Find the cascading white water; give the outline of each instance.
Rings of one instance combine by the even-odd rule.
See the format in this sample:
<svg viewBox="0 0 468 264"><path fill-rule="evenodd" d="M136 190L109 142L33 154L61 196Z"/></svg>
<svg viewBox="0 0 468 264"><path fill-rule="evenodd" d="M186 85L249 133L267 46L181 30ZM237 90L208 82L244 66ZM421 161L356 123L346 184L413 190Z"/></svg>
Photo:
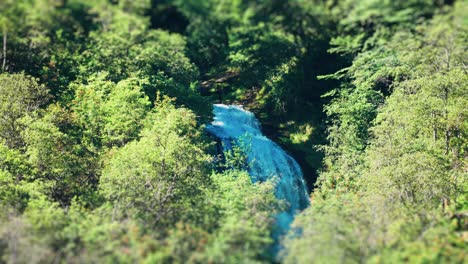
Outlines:
<svg viewBox="0 0 468 264"><path fill-rule="evenodd" d="M276 216L276 223L277 229L273 236L276 240L287 231L296 213L306 207L309 202L307 191L302 172L297 162L278 145L263 135L258 122L253 113L245 110L240 106L230 105L214 104L214 121L206 127L209 132L219 138L223 143L224 150L229 149L232 142L239 144L240 140L246 141L248 146L244 151L246 152L249 165L249 172L253 182L267 180L277 176L277 182L275 192L276 198L287 201L287 208Z"/></svg>

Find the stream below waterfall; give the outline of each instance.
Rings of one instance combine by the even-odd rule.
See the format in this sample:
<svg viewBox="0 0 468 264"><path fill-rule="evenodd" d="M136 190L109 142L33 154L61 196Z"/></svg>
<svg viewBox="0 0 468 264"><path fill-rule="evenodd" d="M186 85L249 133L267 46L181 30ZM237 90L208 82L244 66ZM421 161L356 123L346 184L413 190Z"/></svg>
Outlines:
<svg viewBox="0 0 468 264"><path fill-rule="evenodd" d="M223 146L223 150L229 150L232 146L232 144L247 145L243 150L247 157L248 167L249 173L253 182L260 181L265 181L276 177L275 195L277 199L285 200L287 206L283 211L276 215L276 227L272 234L276 242L287 232L295 214L306 207L309 203L309 198L301 169L296 161L289 155L277 144L263 135L261 131L259 122L251 112L244 110L241 106L231 105L215 104L213 112L214 114L214 121L206 127L209 132L221 140Z"/></svg>

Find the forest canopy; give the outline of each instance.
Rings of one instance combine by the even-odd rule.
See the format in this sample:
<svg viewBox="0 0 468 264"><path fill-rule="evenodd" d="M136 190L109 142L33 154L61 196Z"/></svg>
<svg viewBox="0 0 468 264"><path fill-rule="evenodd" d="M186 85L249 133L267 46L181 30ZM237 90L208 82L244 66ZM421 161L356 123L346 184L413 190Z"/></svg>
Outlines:
<svg viewBox="0 0 468 264"><path fill-rule="evenodd" d="M204 0L0 0L0 263L466 263L468 246L468 74L468 2L464 0L341 0ZM224 153L205 127L213 119L212 104L241 104L261 121L263 133L291 154L301 166L310 192L310 205L297 215L288 234L275 237L276 217L286 202L275 197L275 180L252 181L245 151L239 145Z"/></svg>

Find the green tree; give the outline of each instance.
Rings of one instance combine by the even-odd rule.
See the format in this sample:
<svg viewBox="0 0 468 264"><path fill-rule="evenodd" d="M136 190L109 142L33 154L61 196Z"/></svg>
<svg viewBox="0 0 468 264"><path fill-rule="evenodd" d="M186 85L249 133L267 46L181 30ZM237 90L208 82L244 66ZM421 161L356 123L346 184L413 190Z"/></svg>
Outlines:
<svg viewBox="0 0 468 264"><path fill-rule="evenodd" d="M284 259L288 263L313 259L320 263L363 263L393 263L397 262L420 263L463 263L465 249L462 234L467 228L451 219L467 209L463 198L466 187L465 159L462 153L466 152L466 121L466 89L468 80L464 71L463 58L467 56L462 44L466 36L466 24L460 11L466 3L459 3L450 10L433 18L430 23L419 25L414 32L400 31L384 47L384 65L371 70L372 65L358 69L351 68L356 75L354 82L363 86L372 87L384 76L392 76L392 92L378 109L372 109L376 120L366 127L366 136L360 138L361 145L353 145L352 138L342 128L356 123L344 123L344 117L366 120L366 116L344 112L339 116L340 124L332 138L342 140L342 145L330 145L338 152L328 152L329 158L342 164L322 174L319 188L312 196L312 206L296 219L295 225L300 235L292 232L285 243ZM336 99L330 106L336 114L341 109L361 109L359 100L355 106L348 100ZM353 151L358 154L356 160L349 153ZM352 95L366 95L352 91ZM351 130L352 135L356 135L356 130Z"/></svg>
<svg viewBox="0 0 468 264"><path fill-rule="evenodd" d="M101 191L105 198L114 203L117 214L121 217L135 214L140 216L149 227L166 226L188 217L197 209L193 207L201 197L202 190L209 181L206 175L210 157L203 153L204 143L200 141L200 131L196 125L195 117L191 111L182 108L176 109L166 99L157 103L154 113L150 114L147 120L147 125L141 135L141 139L130 143L114 153L105 167L101 179Z"/></svg>
<svg viewBox="0 0 468 264"><path fill-rule="evenodd" d="M87 49L83 54L84 59L82 73L85 77L89 76L96 72L103 71L108 71L110 80L117 82L132 76L140 76L147 77L161 73L168 78L172 78L182 85L189 86L191 82L195 81L198 73L197 69L184 54L185 42L183 38L179 35L170 33L160 30L150 30L147 19L136 15L123 12L109 5L105 5L97 10L97 18L101 28L90 33L90 41Z"/></svg>
<svg viewBox="0 0 468 264"><path fill-rule="evenodd" d="M221 213L218 219L219 228L214 232L213 237L207 246L205 256L205 260L209 262L235 263L244 262L263 262L269 259L267 250L274 243L271 234L274 223L274 215L278 210L280 205L274 196L274 182L257 183L253 184L251 179L247 172L243 171L229 170L221 174L213 174L211 177L215 186L213 193L210 195L211 200Z"/></svg>
<svg viewBox="0 0 468 264"><path fill-rule="evenodd" d="M64 207L68 205L74 196L90 196L96 187L100 171L100 167L97 158L95 154L82 144L80 135L75 132L80 131L76 120L68 110L56 104L51 104L44 112L38 113L34 116L23 119L24 124L29 124L22 134L26 144L26 153L29 162L33 168L33 174L32 178L40 180L46 183L49 197L58 202Z"/></svg>
<svg viewBox="0 0 468 264"><path fill-rule="evenodd" d="M215 173L211 175L212 185L205 191L204 220L202 225L198 225L194 222L185 222L176 224L170 231L166 240L168 244L167 249L149 258L159 262L178 263L203 263L207 262L224 263L262 263L270 261L267 250L273 243L271 232L274 222L273 216L277 211L279 204L274 195L274 184L270 182L252 184L249 174L244 171L234 170L229 170L222 173Z"/></svg>
<svg viewBox="0 0 468 264"><path fill-rule="evenodd" d="M84 137L87 143L99 150L102 146L112 147L113 146L123 146L128 142L137 138L142 126L143 119L149 111L150 101L143 91L143 85L148 81L131 78L115 83L106 80L106 75L103 74L92 79L88 80L87 84L76 84L77 88L74 88L76 94L75 98L72 102L72 109L77 116L77 120L83 129Z"/></svg>
<svg viewBox="0 0 468 264"><path fill-rule="evenodd" d="M0 138L4 140L7 145L11 147L20 147L24 144L22 139L20 133L24 128L20 121L21 118L29 115L47 102L49 98L48 90L44 85L40 85L37 79L23 74L9 74L5 73L0 75L0 114L2 117L0 120Z"/></svg>

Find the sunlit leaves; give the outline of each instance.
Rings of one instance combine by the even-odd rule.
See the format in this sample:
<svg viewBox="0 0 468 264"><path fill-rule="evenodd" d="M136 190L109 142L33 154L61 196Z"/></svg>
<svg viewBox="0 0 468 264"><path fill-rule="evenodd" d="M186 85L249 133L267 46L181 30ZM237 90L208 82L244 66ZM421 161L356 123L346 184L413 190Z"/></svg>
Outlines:
<svg viewBox="0 0 468 264"><path fill-rule="evenodd" d="M11 147L20 147L24 143L20 136L20 133L24 128L19 119L30 114L46 103L49 99L48 90L44 85L40 85L37 79L23 74L7 74L5 73L0 75L0 117L0 139L5 140L6 144Z"/></svg>

